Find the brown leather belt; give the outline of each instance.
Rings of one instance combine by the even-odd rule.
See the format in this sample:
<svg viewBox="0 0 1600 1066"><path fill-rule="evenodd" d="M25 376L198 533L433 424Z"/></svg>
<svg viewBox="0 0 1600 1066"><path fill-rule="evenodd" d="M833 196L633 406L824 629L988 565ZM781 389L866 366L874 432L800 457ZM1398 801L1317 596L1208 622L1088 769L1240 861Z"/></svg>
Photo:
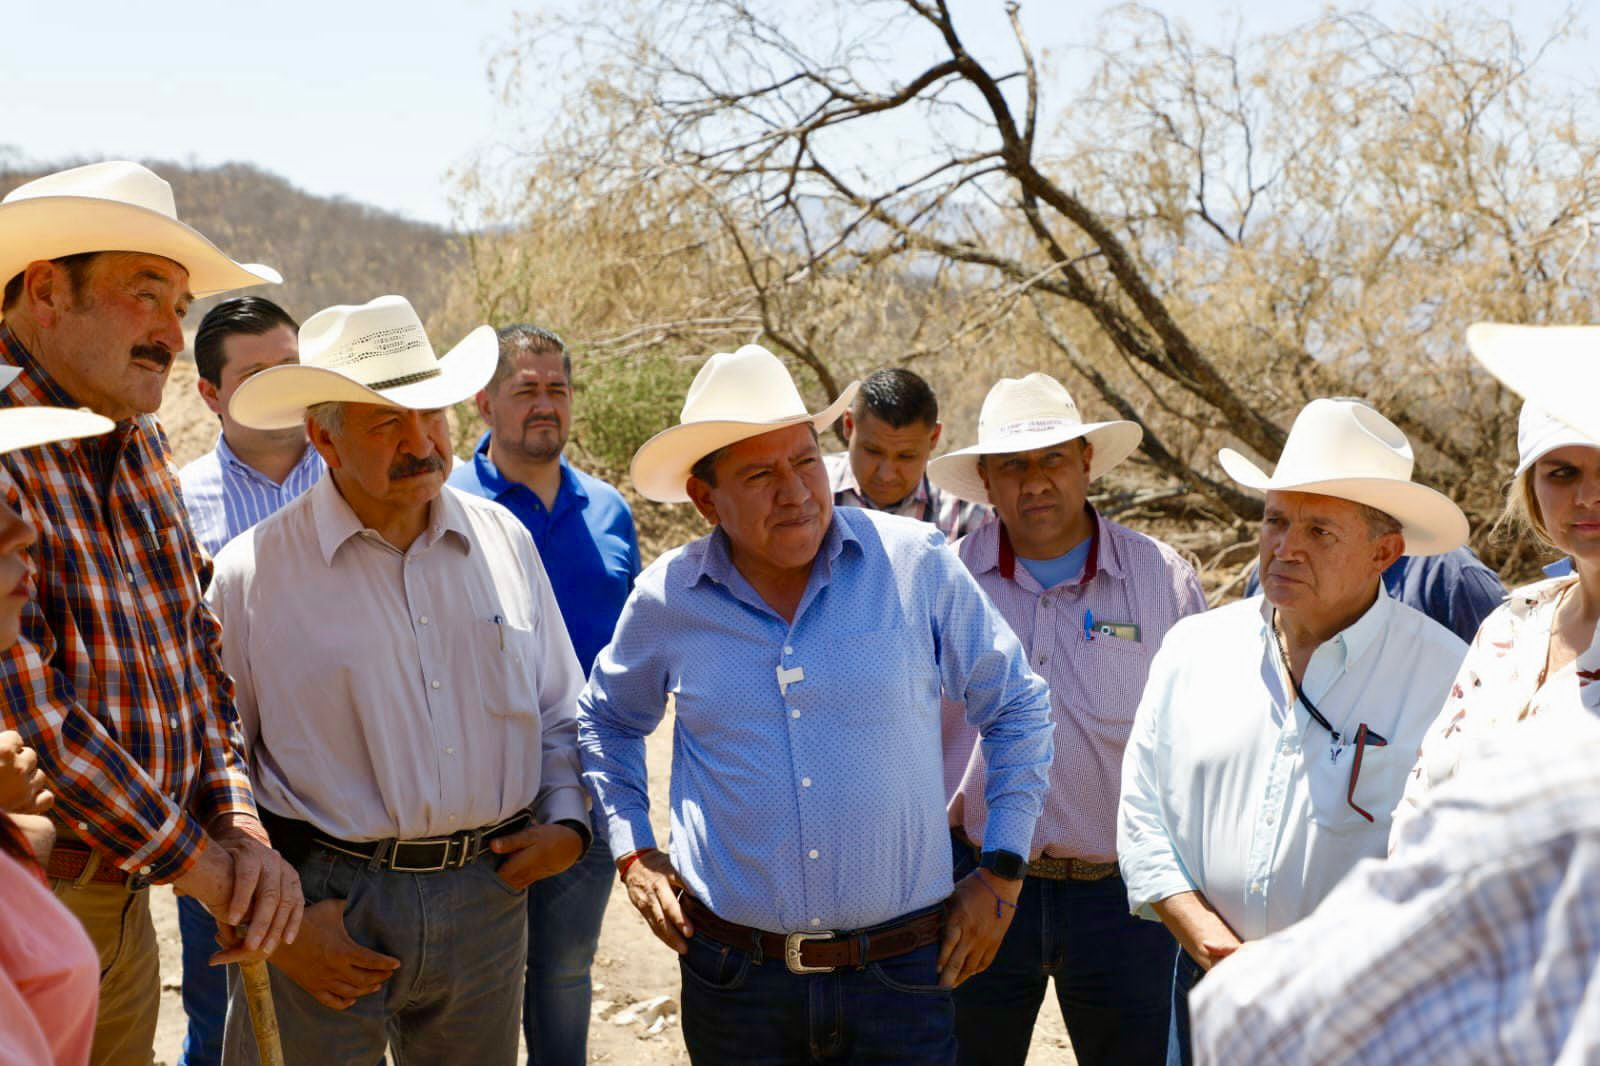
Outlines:
<svg viewBox="0 0 1600 1066"><path fill-rule="evenodd" d="M90 871L86 880L90 883L105 884L117 884L135 891L148 883L140 876L128 874L115 866L105 862L101 856L85 846L69 842L58 841L51 851L46 868L46 876L53 880L77 881L84 878L85 869Z"/></svg>
<svg viewBox="0 0 1600 1066"><path fill-rule="evenodd" d="M941 940L945 923L944 908L927 911L905 920L853 932L826 931L822 930L777 934L729 922L719 917L697 899L686 894L682 898L686 916L695 927L717 941L737 949L758 947L764 957L782 958L790 972L798 974L824 973L843 968L858 968L869 963L899 956Z"/></svg>
<svg viewBox="0 0 1600 1066"><path fill-rule="evenodd" d="M1076 858L1061 858L1042 854L1028 862L1027 875L1049 880L1064 881L1099 881L1120 874L1117 862L1093 862ZM952 832L960 842L970 849L975 857L981 857L981 850L959 827Z"/></svg>

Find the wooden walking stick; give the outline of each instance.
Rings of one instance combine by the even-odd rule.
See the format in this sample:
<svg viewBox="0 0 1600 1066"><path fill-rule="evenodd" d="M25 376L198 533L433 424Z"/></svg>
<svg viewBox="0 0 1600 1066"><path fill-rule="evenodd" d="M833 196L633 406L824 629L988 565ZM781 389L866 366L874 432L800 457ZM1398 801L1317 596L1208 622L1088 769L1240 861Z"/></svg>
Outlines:
<svg viewBox="0 0 1600 1066"><path fill-rule="evenodd" d="M276 1017L266 961L239 963L240 974L244 987L252 1029L257 1047L261 1066L285 1066L278 1024Z"/></svg>

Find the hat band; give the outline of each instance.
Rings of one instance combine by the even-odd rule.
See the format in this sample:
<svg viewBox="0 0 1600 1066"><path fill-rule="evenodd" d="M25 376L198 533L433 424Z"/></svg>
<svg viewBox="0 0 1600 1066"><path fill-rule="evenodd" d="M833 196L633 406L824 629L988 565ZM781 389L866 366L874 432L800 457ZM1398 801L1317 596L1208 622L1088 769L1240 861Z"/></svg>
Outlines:
<svg viewBox="0 0 1600 1066"><path fill-rule="evenodd" d="M442 372L437 367L428 370L370 383L365 383L365 387L375 391L402 386L440 376Z"/></svg>
<svg viewBox="0 0 1600 1066"><path fill-rule="evenodd" d="M1010 436L1063 429L1076 429L1082 426L1082 422L1063 418L1040 418L1007 423L998 428L1000 436Z"/></svg>

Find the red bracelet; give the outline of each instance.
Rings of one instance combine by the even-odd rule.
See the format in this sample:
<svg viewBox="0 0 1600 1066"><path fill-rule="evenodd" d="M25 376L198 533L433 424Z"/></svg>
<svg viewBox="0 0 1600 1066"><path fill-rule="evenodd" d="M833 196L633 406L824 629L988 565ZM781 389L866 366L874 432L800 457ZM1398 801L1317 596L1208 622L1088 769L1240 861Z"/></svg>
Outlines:
<svg viewBox="0 0 1600 1066"><path fill-rule="evenodd" d="M628 870L645 852L658 850L654 848L644 848L635 850L617 861L616 865L619 880L624 879Z"/></svg>

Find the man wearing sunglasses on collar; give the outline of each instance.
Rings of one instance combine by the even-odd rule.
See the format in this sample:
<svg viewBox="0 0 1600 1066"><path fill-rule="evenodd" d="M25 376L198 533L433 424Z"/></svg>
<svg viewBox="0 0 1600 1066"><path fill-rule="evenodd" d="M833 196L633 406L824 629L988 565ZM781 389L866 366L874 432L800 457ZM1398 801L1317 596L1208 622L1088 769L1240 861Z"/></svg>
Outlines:
<svg viewBox="0 0 1600 1066"><path fill-rule="evenodd" d="M1360 400L1313 400L1297 417L1277 466L1270 476L1240 454L1224 448L1218 460L1234 481L1266 495L1260 550L1264 594L1182 621L1172 629L1152 665L1124 759L1117 849L1133 912L1161 920L1180 942L1168 1063L1189 1063L1187 996L1196 979L1239 946L1303 919L1360 859L1385 855L1390 822L1422 735L1438 710L1467 649L1453 632L1386 595L1380 576L1401 554L1428 555L1451 551L1467 541L1468 521L1451 500L1411 480L1413 453L1402 431Z"/></svg>

